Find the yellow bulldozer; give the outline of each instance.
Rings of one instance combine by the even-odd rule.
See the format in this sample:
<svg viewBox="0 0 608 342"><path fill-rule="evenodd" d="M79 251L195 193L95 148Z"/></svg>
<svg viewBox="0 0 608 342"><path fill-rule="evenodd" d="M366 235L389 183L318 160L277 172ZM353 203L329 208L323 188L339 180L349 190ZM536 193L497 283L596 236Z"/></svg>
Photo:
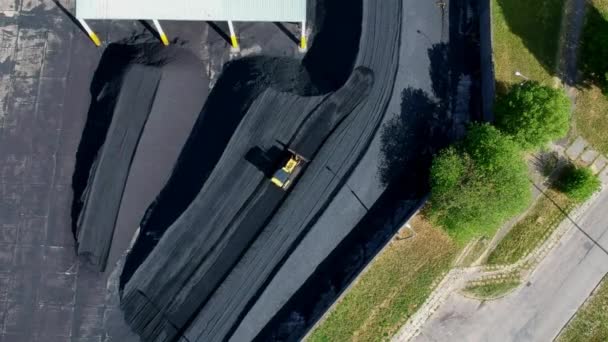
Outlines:
<svg viewBox="0 0 608 342"><path fill-rule="evenodd" d="M307 160L303 157L292 150L288 150L289 154L285 159L282 164L283 166L276 171L271 179L272 183L284 190L288 190L298 176Z"/></svg>

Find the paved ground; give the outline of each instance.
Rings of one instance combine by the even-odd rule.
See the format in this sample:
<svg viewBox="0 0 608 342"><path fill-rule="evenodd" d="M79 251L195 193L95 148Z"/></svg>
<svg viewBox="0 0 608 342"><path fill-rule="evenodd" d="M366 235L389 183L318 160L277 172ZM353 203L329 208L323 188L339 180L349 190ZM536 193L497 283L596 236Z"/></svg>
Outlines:
<svg viewBox="0 0 608 342"><path fill-rule="evenodd" d="M525 286L505 297L496 301L482 302L453 293L424 326L423 331L415 340L420 341L522 341L551 341L568 321L608 271L608 217L605 213L605 209L608 205L608 191L603 191L597 199L576 223L585 233L573 226L554 249L538 267Z"/></svg>
<svg viewBox="0 0 608 342"><path fill-rule="evenodd" d="M397 170L403 165L410 168L419 158L421 152L410 143L403 144L399 137L393 138L397 146L389 151L403 159L397 160L384 159L386 139L379 133L345 187L296 249L262 295L261 299L245 318L233 337L239 337L253 329L260 329L275 309L286 303L265 329L257 337L259 341L271 340L272 335L269 326L281 326L296 339L298 329L309 328L309 320L315 321L323 311L378 252L383 243L394 234L394 228L402 223L404 214L410 214L418 201L403 201L404 196L411 195L411 185L421 179L416 176L401 177L408 181L393 187L400 189L399 197L386 193L374 204L375 200L384 187L381 180L393 166ZM480 64L470 57L471 51L478 51L479 47L473 44L475 21L475 1L459 2L452 7L448 1L442 3L406 0L401 2L402 20L399 53L399 67L394 88L381 131L401 122L406 127L420 127L420 133L429 125L449 122L455 126L462 125L475 110L476 101L469 102L475 92L476 79L474 70L478 70ZM421 136L413 134L418 145L427 148L441 140ZM371 206L371 210L354 229L350 225L356 225L356 220ZM286 284L302 284L295 294ZM290 269L301 270L296 277ZM350 217L354 222L347 222L341 217ZM416 154L407 158L407 153ZM447 106L452 110L444 111ZM307 252L314 249L314 254Z"/></svg>
<svg viewBox="0 0 608 342"><path fill-rule="evenodd" d="M43 3L39 1L24 3L14 1L0 1L0 90L0 116L2 120L0 151L0 161L2 193L0 205L0 290L0 316L2 320L1 341L70 341L73 335L73 341L99 341L101 337L100 329L105 311L103 291L104 286L97 282L95 276L80 268L75 259L69 222L70 182L80 120L64 108L66 87L70 65L76 65L76 70L93 69L97 52L84 38L75 34L69 22L56 12L51 13L47 11L53 5L50 1ZM80 60L70 64L72 57L71 48L78 51ZM72 80L87 78L80 75Z"/></svg>
<svg viewBox="0 0 608 342"><path fill-rule="evenodd" d="M332 255L337 245L352 233L353 229L384 190L386 185L381 183L378 171L382 164L381 134L376 134L368 150L348 181L294 251L262 294L260 299L245 317L233 336L234 341L254 331L258 332L293 295L303 285L322 299L317 301L317 297L305 295L306 300L317 305L324 305L326 301L333 302L337 296L333 288L329 291L324 287L328 284L326 279L306 283L308 278L318 270L319 264ZM430 74L435 67L429 56L429 49L448 40L443 35L441 10L431 2L422 3L414 0L401 1L401 31L398 43L399 65L394 88L385 93L392 93L380 131L387 126L392 117L401 116L405 122L415 115L430 115L429 111L415 112L425 100L431 102L436 101L439 96L433 93L433 82ZM274 319L276 323L289 324L290 318L305 314L294 314L290 312ZM356 267L361 260L354 261L343 251L339 257L332 257L341 260L351 260L345 268ZM353 245L345 250L361 257L360 246ZM294 311L302 310L303 304L299 301ZM311 323L300 321L307 329ZM417 96L410 96L405 99L405 94L421 94ZM409 104L402 108L402 99ZM319 295L324 291L331 292L325 296ZM317 319L312 315L306 319ZM294 327L290 326L290 330L297 331ZM414 203L407 204L414 208ZM373 257L369 254L364 259Z"/></svg>
<svg viewBox="0 0 608 342"><path fill-rule="evenodd" d="M76 258L70 228L71 181L75 155L82 131L89 102L88 87L101 53L57 8L52 0L0 0L0 190L2 194L0 198L0 342L60 341L87 342L108 340L102 324L117 310L105 302L105 277L86 269ZM167 23L164 28L172 36L178 35L190 41L189 46L209 65L205 71L212 80L228 57L227 43L204 23ZM254 34L261 25L249 24L242 27L242 48L258 51L263 47L266 53L272 54L276 46L283 46L289 38L270 23L262 28L273 32L265 35ZM111 23L91 22L104 41L114 41L143 29L138 22ZM61 0L67 8L72 8L72 0Z"/></svg>

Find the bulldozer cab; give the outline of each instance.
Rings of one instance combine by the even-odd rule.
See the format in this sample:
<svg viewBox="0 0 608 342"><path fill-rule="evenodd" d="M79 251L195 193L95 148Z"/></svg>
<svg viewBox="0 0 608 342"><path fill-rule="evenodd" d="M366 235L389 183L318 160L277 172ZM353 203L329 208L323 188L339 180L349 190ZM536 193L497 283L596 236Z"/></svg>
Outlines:
<svg viewBox="0 0 608 342"><path fill-rule="evenodd" d="M293 181L298 175L303 165L304 159L293 151L289 150L289 157L286 161L283 166L276 171L271 179L271 182L282 189L287 190L293 182Z"/></svg>

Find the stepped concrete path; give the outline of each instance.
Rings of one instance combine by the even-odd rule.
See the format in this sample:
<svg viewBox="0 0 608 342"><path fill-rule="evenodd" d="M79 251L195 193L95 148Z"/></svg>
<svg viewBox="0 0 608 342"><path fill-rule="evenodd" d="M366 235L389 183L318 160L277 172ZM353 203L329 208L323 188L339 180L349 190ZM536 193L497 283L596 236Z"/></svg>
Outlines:
<svg viewBox="0 0 608 342"><path fill-rule="evenodd" d="M452 293L445 303L430 318L415 341L514 341L550 341L554 339L597 285L608 272L608 218L605 209L608 205L608 191L603 191L582 216L574 222L559 244L546 257L531 276L527 284L506 297L497 300L484 302L464 297L456 293Z"/></svg>

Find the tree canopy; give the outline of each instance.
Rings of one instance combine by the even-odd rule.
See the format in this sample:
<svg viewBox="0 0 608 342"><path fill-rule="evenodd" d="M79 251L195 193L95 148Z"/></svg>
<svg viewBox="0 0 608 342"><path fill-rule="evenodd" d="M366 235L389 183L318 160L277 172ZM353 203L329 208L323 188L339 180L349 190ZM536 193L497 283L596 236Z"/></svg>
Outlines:
<svg viewBox="0 0 608 342"><path fill-rule="evenodd" d="M462 143L443 150L434 158L431 169L431 195L429 211L430 217L444 228L459 241L465 241L472 237L492 232L507 219L523 210L530 203L531 195L526 165L521 155L520 147L513 139L487 124L475 124L470 127L468 135Z"/></svg>
<svg viewBox="0 0 608 342"><path fill-rule="evenodd" d="M535 82L525 82L513 87L506 95L499 97L495 106L496 124L499 129L511 136L526 149L539 148L551 141L562 137L567 134L569 127L571 103L563 90L544 86Z"/></svg>

